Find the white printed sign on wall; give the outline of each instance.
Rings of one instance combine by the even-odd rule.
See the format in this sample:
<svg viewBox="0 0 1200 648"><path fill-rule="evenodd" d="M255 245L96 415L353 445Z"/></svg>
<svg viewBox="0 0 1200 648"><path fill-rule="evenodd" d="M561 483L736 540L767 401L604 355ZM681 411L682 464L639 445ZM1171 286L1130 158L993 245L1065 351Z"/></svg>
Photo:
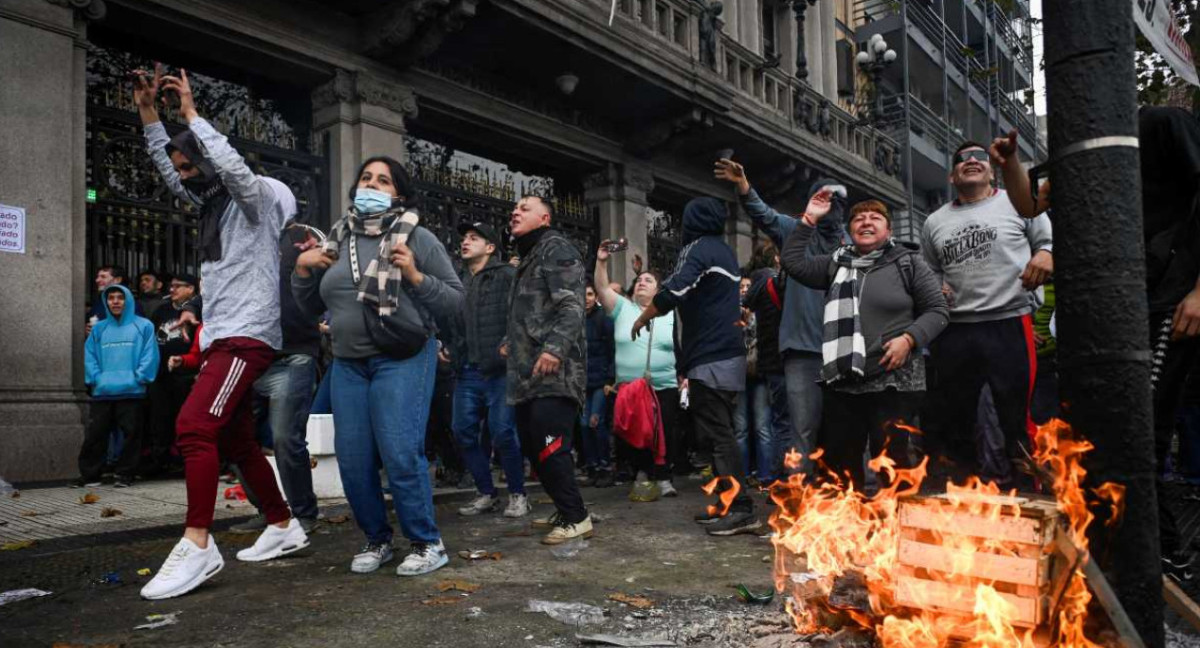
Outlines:
<svg viewBox="0 0 1200 648"><path fill-rule="evenodd" d="M25 253L25 208L0 204L0 252Z"/></svg>

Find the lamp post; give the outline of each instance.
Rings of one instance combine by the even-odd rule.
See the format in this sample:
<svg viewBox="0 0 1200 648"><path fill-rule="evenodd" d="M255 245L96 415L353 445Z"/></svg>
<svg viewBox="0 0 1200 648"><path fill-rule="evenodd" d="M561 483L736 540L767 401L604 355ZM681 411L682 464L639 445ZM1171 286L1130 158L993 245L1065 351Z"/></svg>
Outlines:
<svg viewBox="0 0 1200 648"><path fill-rule="evenodd" d="M883 71L898 58L896 51L890 48L882 35L877 33L870 38L865 49L857 54L856 61L860 69L871 77L873 85L869 120L878 126L882 120L883 114L881 79Z"/></svg>
<svg viewBox="0 0 1200 648"><path fill-rule="evenodd" d="M807 65L807 58L805 52L805 12L809 6L816 4L817 0L792 0L792 7L795 17L797 29L796 76L800 81L807 83L808 72Z"/></svg>

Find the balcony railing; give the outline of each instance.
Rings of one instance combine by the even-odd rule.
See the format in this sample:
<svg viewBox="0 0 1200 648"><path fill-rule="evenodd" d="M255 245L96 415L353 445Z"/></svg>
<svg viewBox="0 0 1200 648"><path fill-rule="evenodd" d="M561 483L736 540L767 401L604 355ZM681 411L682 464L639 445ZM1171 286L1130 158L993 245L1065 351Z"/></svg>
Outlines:
<svg viewBox="0 0 1200 648"><path fill-rule="evenodd" d="M898 147L895 141L875 129L861 126L856 117L779 67L766 68L764 58L722 32L716 42L716 73L743 98L757 105L758 114L787 127L803 129L874 165L876 169L899 176ZM614 28L638 29L638 35L665 44L680 57L700 66L699 20L702 6L694 0L618 0ZM611 6L610 0L579 0L604 9L605 17Z"/></svg>

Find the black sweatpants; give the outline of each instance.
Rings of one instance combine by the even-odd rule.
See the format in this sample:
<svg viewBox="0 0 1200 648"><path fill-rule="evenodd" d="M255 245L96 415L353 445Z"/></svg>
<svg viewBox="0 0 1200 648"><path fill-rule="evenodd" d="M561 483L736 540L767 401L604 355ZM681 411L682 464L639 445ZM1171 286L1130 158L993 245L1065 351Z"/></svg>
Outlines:
<svg viewBox="0 0 1200 648"><path fill-rule="evenodd" d="M864 486L863 451L869 446L869 455L874 458L886 449L889 457L895 460L899 468L909 467L908 433L896 427L896 421L912 424L924 392L901 392L894 389L860 394L843 392L825 387L824 392L821 430L817 445L825 451L822 461L839 477L849 476L856 490L861 492ZM880 474L880 486L886 486L886 477Z"/></svg>
<svg viewBox="0 0 1200 648"><path fill-rule="evenodd" d="M78 459L80 477L91 482L100 478L108 449L110 432L118 426L124 433L124 442L116 469L119 478L132 479L135 474L140 457L143 422L143 399L121 399L117 400L92 400L89 406L89 421Z"/></svg>
<svg viewBox="0 0 1200 648"><path fill-rule="evenodd" d="M195 380L195 373L181 370L167 371L165 363L160 366L160 371L156 379L148 388L147 426L144 431L144 443L151 451L142 469L143 473L155 473L168 467L171 462L172 448L175 444L176 420Z"/></svg>
<svg viewBox="0 0 1200 648"><path fill-rule="evenodd" d="M733 415L738 396L737 392L714 389L696 380L689 380L690 409L697 435L711 443L715 475L723 477L732 477L739 485L740 491L732 504L731 510L750 512L754 507L753 500L748 493L743 460L734 429Z"/></svg>
<svg viewBox="0 0 1200 648"><path fill-rule="evenodd" d="M932 344L930 361L927 366L931 385L921 417L932 462L944 456L953 466L950 476L957 480L981 473L982 467L978 465L974 432L981 389L986 384L990 386L1000 427L1004 435L1006 455L1010 461L1023 458L1031 446L1030 435L1033 429L1029 413L1029 405L1036 368L1031 316L1026 315L999 320L974 323L951 323ZM1032 485L1032 479L1020 471L1009 470L1013 483L1004 485L1025 488Z"/></svg>
<svg viewBox="0 0 1200 648"><path fill-rule="evenodd" d="M579 417L579 407L572 399L564 397L548 397L529 400L515 405L515 418L522 451L535 467L544 489L566 522L573 524L584 520L588 515L576 481L571 451L571 435L575 424Z"/></svg>
<svg viewBox="0 0 1200 648"><path fill-rule="evenodd" d="M452 374L438 372L436 379L427 424L425 445L427 457L432 452L433 456L440 459L445 469L459 473L465 472L465 467L460 448L458 447L452 427L455 379Z"/></svg>
<svg viewBox="0 0 1200 648"><path fill-rule="evenodd" d="M1195 365L1200 347L1200 338L1195 338L1169 342L1170 324L1174 310L1163 313L1152 313L1150 323L1151 349L1154 354L1153 381L1153 406L1156 464L1156 491L1161 551L1165 555L1179 551L1180 536L1174 512L1169 503L1165 490L1164 471L1176 425L1177 412L1180 405L1188 374Z"/></svg>

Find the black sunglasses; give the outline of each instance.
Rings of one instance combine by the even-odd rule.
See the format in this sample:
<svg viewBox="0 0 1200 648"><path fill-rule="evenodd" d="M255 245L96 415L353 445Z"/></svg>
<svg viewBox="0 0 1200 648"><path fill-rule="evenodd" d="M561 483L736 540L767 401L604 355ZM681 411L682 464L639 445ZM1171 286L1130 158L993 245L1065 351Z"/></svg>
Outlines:
<svg viewBox="0 0 1200 648"><path fill-rule="evenodd" d="M977 149L973 149L971 150L961 151L954 157L954 165L956 166L970 160L974 160L985 163L989 163L990 159L989 154L985 151Z"/></svg>

